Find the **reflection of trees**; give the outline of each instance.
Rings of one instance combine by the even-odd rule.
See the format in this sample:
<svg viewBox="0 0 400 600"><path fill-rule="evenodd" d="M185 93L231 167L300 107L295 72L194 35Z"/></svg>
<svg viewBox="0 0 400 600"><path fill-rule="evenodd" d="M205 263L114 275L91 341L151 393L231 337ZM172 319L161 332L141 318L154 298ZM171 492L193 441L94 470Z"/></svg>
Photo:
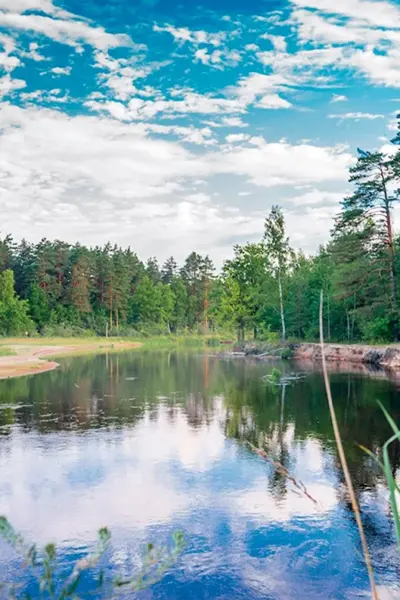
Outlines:
<svg viewBox="0 0 400 600"><path fill-rule="evenodd" d="M325 448L333 458L333 462L340 478L341 470L337 457L331 422L327 406L324 386L320 373L314 373L290 386L284 390L278 386L262 386L259 381L253 380L250 370L246 377L243 372L236 381L228 380L224 393L227 408L225 430L227 436L249 441L264 448L271 456L289 469L292 469L291 444L312 438L322 441ZM358 491L375 487L381 480L381 473L372 461L357 445L360 444L377 451L391 434L390 429L376 401L380 399L398 422L400 412L397 397L397 392L390 382L382 379L372 380L357 376L342 375L331 375L332 391L349 465ZM394 470L399 467L399 444L393 444L390 451ZM293 442L289 437L291 432L293 436ZM270 368L266 364L264 372ZM279 485L283 487L277 474Z"/></svg>
<svg viewBox="0 0 400 600"><path fill-rule="evenodd" d="M306 378L286 387L266 385L260 378L272 370L273 364L241 360L222 360L189 352L156 351L62 359L59 369L36 376L0 381L0 432L6 434L14 423L27 430L36 429L42 432L73 429L82 430L91 428L132 426L146 414L157 419L156 408L160 402L169 409L168 418L173 422L178 406L186 415L189 426L196 428L207 425L214 417L218 398L223 400L223 413L219 414L227 437L239 440L247 440L256 446L261 446L289 470L293 468L293 444L312 438L320 440L331 455L339 473L331 422L326 403L324 386L320 373L312 373ZM399 421L400 411L396 389L385 379L368 379L357 375L331 374L331 385L346 452L356 486L360 490L376 486L381 474L356 444L362 444L376 451L390 435L390 429L376 402L381 400L395 419ZM271 474L270 486L279 496L285 493L286 483L279 474ZM393 444L390 449L394 470L399 466L400 446ZM287 362L279 366L283 371L291 369Z"/></svg>

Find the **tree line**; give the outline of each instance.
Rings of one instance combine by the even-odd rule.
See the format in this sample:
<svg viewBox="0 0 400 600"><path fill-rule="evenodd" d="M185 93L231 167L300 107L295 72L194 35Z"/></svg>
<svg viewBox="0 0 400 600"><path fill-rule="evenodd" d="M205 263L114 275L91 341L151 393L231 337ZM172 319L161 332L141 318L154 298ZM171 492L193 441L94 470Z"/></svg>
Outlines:
<svg viewBox="0 0 400 600"><path fill-rule="evenodd" d="M283 211L274 205L265 221L263 237L259 242L233 246L233 258L226 260L219 275L209 257L192 252L180 267L172 256L161 266L155 257L143 263L134 251L109 244L93 247L44 239L35 245L24 240L16 244L10 235L0 240L0 335L13 335L36 332L48 335L106 334L113 335L160 334L220 331L235 332L240 340L249 335L263 339L317 339L319 330L318 313L320 290L324 291L324 325L326 340L398 341L400 335L399 318L400 237L393 230L392 209L400 197L400 127L389 152L358 150L357 162L350 169L349 179L354 192L343 200L328 242L311 257L293 249L286 234Z"/></svg>

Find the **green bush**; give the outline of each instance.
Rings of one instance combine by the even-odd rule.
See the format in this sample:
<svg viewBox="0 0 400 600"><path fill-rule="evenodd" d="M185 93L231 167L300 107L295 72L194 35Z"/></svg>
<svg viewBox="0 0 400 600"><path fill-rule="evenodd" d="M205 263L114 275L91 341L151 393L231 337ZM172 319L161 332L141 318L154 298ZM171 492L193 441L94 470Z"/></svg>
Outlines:
<svg viewBox="0 0 400 600"><path fill-rule="evenodd" d="M41 333L43 337L59 337L63 338L76 337L94 337L97 335L95 331L77 326L63 323L59 323L61 324L47 325L42 329Z"/></svg>
<svg viewBox="0 0 400 600"><path fill-rule="evenodd" d="M371 343L381 343L390 342L392 338L390 318L385 316L386 317L376 317L372 319L365 319L360 323L360 327L363 341Z"/></svg>
<svg viewBox="0 0 400 600"><path fill-rule="evenodd" d="M292 358L292 354L293 354L292 350L288 345L281 350L281 359L286 360L288 360Z"/></svg>

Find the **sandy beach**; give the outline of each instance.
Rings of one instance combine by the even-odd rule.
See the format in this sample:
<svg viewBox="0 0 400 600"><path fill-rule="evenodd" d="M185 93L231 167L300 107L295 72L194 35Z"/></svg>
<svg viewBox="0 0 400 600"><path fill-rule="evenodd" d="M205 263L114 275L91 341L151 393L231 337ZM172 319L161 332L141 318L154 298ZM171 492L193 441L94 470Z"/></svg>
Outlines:
<svg viewBox="0 0 400 600"><path fill-rule="evenodd" d="M0 379L37 374L52 370L58 367L59 363L53 359L70 355L81 355L97 353L126 351L141 346L140 342L125 341L102 338L86 339L82 340L74 339L39 340L35 339L14 339L4 340L0 347L4 347L14 354L0 357Z"/></svg>

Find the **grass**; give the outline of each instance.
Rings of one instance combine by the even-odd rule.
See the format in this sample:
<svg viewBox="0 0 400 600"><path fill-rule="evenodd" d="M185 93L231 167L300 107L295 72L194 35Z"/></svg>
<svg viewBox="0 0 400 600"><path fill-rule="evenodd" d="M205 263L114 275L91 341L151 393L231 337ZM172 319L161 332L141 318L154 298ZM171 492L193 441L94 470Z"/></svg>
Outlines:
<svg viewBox="0 0 400 600"><path fill-rule="evenodd" d="M143 348L146 349L170 348L177 347L188 347L199 348L219 346L222 340L232 340L232 337L219 334L218 335L214 334L206 335L195 334L191 335L177 335L155 336L147 338L139 338L143 343Z"/></svg>
<svg viewBox="0 0 400 600"><path fill-rule="evenodd" d="M51 346L66 346L71 345L78 346L92 345L104 343L105 344L119 343L126 340L132 342L131 338L91 337L42 337L38 336L36 337L16 337L4 338L0 340L0 349L3 345L10 346L8 345Z"/></svg>
<svg viewBox="0 0 400 600"><path fill-rule="evenodd" d="M5 356L13 356L17 353L10 348L5 346L1 346L0 344L0 357Z"/></svg>

